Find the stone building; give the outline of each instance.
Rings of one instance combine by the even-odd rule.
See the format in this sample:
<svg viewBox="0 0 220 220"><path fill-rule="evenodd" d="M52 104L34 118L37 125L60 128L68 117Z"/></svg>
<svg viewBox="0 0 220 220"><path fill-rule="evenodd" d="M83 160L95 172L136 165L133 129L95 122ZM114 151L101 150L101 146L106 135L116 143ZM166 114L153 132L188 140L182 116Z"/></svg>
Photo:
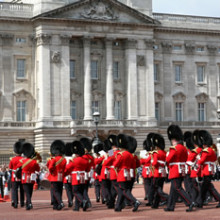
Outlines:
<svg viewBox="0 0 220 220"><path fill-rule="evenodd" d="M218 132L218 123L216 113L219 106L220 92L220 18L152 13L152 0L35 0L1 1L0 3L0 152L1 162L7 162L12 150L13 143L19 139L24 139L34 144L39 152L46 158L50 144L55 139L60 138L67 142L81 135L95 137L95 127L92 116L95 111L99 111L101 115L98 134L103 137L111 133L125 132L136 137L140 148L145 137L150 131L159 132L166 136L167 126L171 123L179 124L184 130L192 130L202 127L211 131L215 139Z"/></svg>

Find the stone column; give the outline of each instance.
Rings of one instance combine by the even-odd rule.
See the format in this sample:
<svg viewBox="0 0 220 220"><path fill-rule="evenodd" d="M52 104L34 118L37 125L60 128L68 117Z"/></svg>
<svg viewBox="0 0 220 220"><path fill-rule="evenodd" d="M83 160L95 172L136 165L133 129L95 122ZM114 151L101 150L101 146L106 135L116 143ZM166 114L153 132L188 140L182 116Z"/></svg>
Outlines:
<svg viewBox="0 0 220 220"><path fill-rule="evenodd" d="M70 50L69 46L70 36L66 35L60 35L62 47L61 45L61 68L60 72L61 76L61 115L64 121L65 120L71 120L70 111L70 70L69 63L70 57Z"/></svg>
<svg viewBox="0 0 220 220"><path fill-rule="evenodd" d="M137 67L136 48L136 40L132 39L128 39L126 43L126 50L125 52L126 56L126 60L127 80L127 116L128 120L137 120L138 114L138 108L137 85Z"/></svg>
<svg viewBox="0 0 220 220"><path fill-rule="evenodd" d="M91 85L91 80L90 65L91 61L90 60L90 38L85 38L83 39L84 51L84 120L91 120L92 118L91 101L92 103Z"/></svg>
<svg viewBox="0 0 220 220"><path fill-rule="evenodd" d="M1 36L2 40L2 44L3 48L1 47L2 66L1 71L2 83L3 95L2 99L3 107L3 116L2 121L8 122L13 121L13 120L14 114L13 116L14 108L16 111L16 106L14 106L13 101L13 94L15 85L13 73L12 75L13 58L13 54L12 47L13 43L14 35L8 34L4 34L4 32ZM16 112L15 114L15 121L16 119Z"/></svg>
<svg viewBox="0 0 220 220"><path fill-rule="evenodd" d="M45 126L50 125L49 121L51 120L51 81L50 60L50 50L49 46L51 38L51 36L47 34L41 34L36 37L37 43L37 52L36 56L37 66L37 82L38 100L37 104L38 112L38 121L42 123L43 124L39 124L39 126Z"/></svg>
<svg viewBox="0 0 220 220"><path fill-rule="evenodd" d="M106 39L106 77L107 75L106 80L106 120L114 120L114 92L113 75L113 68L112 43L112 39Z"/></svg>
<svg viewBox="0 0 220 220"><path fill-rule="evenodd" d="M154 58L153 49L154 41L152 40L147 40L145 41L146 49L146 54L145 58L146 66L146 115L147 125L150 126L156 126L155 109L155 98L154 79Z"/></svg>

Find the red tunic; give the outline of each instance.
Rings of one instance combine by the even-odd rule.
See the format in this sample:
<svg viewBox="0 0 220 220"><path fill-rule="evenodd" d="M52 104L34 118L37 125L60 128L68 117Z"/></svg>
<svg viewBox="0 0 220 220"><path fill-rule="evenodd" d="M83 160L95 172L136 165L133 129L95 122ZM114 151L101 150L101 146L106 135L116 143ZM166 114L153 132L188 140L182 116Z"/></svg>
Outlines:
<svg viewBox="0 0 220 220"><path fill-rule="evenodd" d="M20 179L16 178L15 173L16 169L19 168L19 164L23 158L24 157L18 156L13 157L10 161L9 165L9 169L13 170L12 171L12 175L11 180L13 182L21 181Z"/></svg>
<svg viewBox="0 0 220 220"><path fill-rule="evenodd" d="M31 161L31 162L27 164L27 165L22 168L22 180L21 178L22 184L28 183L30 183L34 184L36 180L36 176L35 172L39 172L40 170L39 164L38 164L36 160L33 160L29 158L23 158L20 162L18 166L20 167L28 161L32 160Z"/></svg>
<svg viewBox="0 0 220 220"><path fill-rule="evenodd" d="M156 150L158 151L153 151L153 158L152 165L154 168L154 172L153 176L156 178L159 178L166 177L165 163L166 159L166 152L163 150Z"/></svg>
<svg viewBox="0 0 220 220"><path fill-rule="evenodd" d="M202 176L209 176L214 174L215 172L216 166L215 161L216 163L217 157L215 152L211 147L207 147L209 148L203 149L201 156L201 158L198 162L199 165L202 165Z"/></svg>
<svg viewBox="0 0 220 220"><path fill-rule="evenodd" d="M146 159L142 159L140 160L140 164L143 166L142 171L142 177L145 178L150 178L152 177L152 173L150 169L151 161L151 155L149 155Z"/></svg>
<svg viewBox="0 0 220 220"><path fill-rule="evenodd" d="M102 162L103 158L101 157L97 157L99 158L95 158L94 161L94 168L99 164ZM95 180L99 180L100 179L100 175L98 175L94 170L93 177Z"/></svg>
<svg viewBox="0 0 220 220"><path fill-rule="evenodd" d="M90 165L87 159L79 156L70 161L70 162L66 167L65 171L65 175L67 175L71 174L72 178L72 185L76 185L85 184L87 182L88 178L87 172L89 171Z"/></svg>
<svg viewBox="0 0 220 220"><path fill-rule="evenodd" d="M50 162L49 161L49 166L48 166L50 174L50 176L49 180L52 182L63 182L64 176L64 172L66 164L66 159L61 156L57 156L53 158L52 158ZM59 162L61 159L62 157L62 161L60 163ZM56 164L58 165L55 164L58 163L60 164Z"/></svg>
<svg viewBox="0 0 220 220"><path fill-rule="evenodd" d="M192 178L201 177L201 172L198 172L198 171L194 169L194 165L197 155L200 154L200 153L202 150L203 149L198 147L194 149L189 153L187 160L187 162L186 162L189 168L190 172L190 177Z"/></svg>
<svg viewBox="0 0 220 220"><path fill-rule="evenodd" d="M172 179L181 177L185 176L185 168L187 157L188 157L187 148L181 144L178 144L175 146L170 147L169 153L167 157L166 156L166 161L169 167L169 179Z"/></svg>
<svg viewBox="0 0 220 220"><path fill-rule="evenodd" d="M64 177L63 183L70 183L71 185L72 181L71 175L68 175ZM66 163L66 167L68 165L72 158L71 156L66 156L65 158L67 162Z"/></svg>
<svg viewBox="0 0 220 220"><path fill-rule="evenodd" d="M132 178L135 178L136 174L136 170L139 166L140 168L140 161L137 156L138 155L132 154L133 158L134 161L133 161L131 169L131 173L130 173Z"/></svg>
<svg viewBox="0 0 220 220"><path fill-rule="evenodd" d="M126 151L123 151L118 153L116 159L113 164L113 165L117 170L118 173L117 178L117 182L121 182L130 181L131 179L130 173L130 169L134 166L133 163L134 163L133 156L130 152Z"/></svg>
<svg viewBox="0 0 220 220"><path fill-rule="evenodd" d="M84 158L88 160L88 167L89 165L88 172L88 177L91 178L92 176L90 174L92 168L93 170L94 164L94 158L91 154L87 153L86 154L82 156Z"/></svg>
<svg viewBox="0 0 220 220"><path fill-rule="evenodd" d="M109 157L104 161L103 165L108 166L109 168L110 176L110 180L117 180L117 175L115 167L114 168L113 164L116 159L116 155L121 151L119 150L115 150L114 153L114 155L110 157Z"/></svg>

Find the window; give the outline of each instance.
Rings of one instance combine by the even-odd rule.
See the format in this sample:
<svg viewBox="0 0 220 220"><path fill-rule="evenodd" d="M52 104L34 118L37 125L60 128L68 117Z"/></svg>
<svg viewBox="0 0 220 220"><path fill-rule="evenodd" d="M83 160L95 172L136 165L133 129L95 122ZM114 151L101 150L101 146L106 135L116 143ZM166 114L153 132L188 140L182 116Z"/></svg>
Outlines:
<svg viewBox="0 0 220 220"><path fill-rule="evenodd" d="M97 101L92 101L92 114L95 112L99 112L99 102Z"/></svg>
<svg viewBox="0 0 220 220"><path fill-rule="evenodd" d="M160 122L160 105L157 101L157 103L155 103L155 116L158 122L159 120Z"/></svg>
<svg viewBox="0 0 220 220"><path fill-rule="evenodd" d="M176 121L183 121L183 103L176 103Z"/></svg>
<svg viewBox="0 0 220 220"><path fill-rule="evenodd" d="M26 101L17 101L17 121L21 121L19 122L23 121L26 121Z"/></svg>
<svg viewBox="0 0 220 220"><path fill-rule="evenodd" d="M181 81L182 75L182 65L175 65L175 82L181 82L182 80Z"/></svg>
<svg viewBox="0 0 220 220"><path fill-rule="evenodd" d="M75 60L70 60L70 77L71 79L75 78Z"/></svg>
<svg viewBox="0 0 220 220"><path fill-rule="evenodd" d="M174 45L173 48L173 50L181 50L182 49L181 45Z"/></svg>
<svg viewBox="0 0 220 220"><path fill-rule="evenodd" d="M197 82L200 83L204 83L205 79L205 66L204 66L200 65L202 66L197 66Z"/></svg>
<svg viewBox="0 0 220 220"><path fill-rule="evenodd" d="M17 43L26 43L26 38L21 38L17 37L16 40Z"/></svg>
<svg viewBox="0 0 220 220"><path fill-rule="evenodd" d="M71 104L70 108L72 108L70 110L72 119L76 119L76 101L72 101Z"/></svg>
<svg viewBox="0 0 220 220"><path fill-rule="evenodd" d="M154 81L157 82L159 81L159 64L157 63L155 64L154 65Z"/></svg>
<svg viewBox="0 0 220 220"><path fill-rule="evenodd" d="M20 78L24 78L25 76L25 66L26 62L25 59L17 59L17 77Z"/></svg>
<svg viewBox="0 0 220 220"><path fill-rule="evenodd" d="M114 61L113 64L113 75L114 79L119 79L119 62L118 61Z"/></svg>
<svg viewBox="0 0 220 220"><path fill-rule="evenodd" d="M98 61L91 61L91 79L98 79Z"/></svg>
<svg viewBox="0 0 220 220"><path fill-rule="evenodd" d="M154 45L153 48L154 50L158 50L159 48L159 46L158 45Z"/></svg>
<svg viewBox="0 0 220 220"><path fill-rule="evenodd" d="M196 46L196 51L199 52L203 52L205 50L204 47L205 46L198 46L197 48Z"/></svg>
<svg viewBox="0 0 220 220"><path fill-rule="evenodd" d="M117 120L121 120L121 101L115 101L114 106L115 119Z"/></svg>
<svg viewBox="0 0 220 220"><path fill-rule="evenodd" d="M198 121L202 122L205 121L205 103L198 103Z"/></svg>

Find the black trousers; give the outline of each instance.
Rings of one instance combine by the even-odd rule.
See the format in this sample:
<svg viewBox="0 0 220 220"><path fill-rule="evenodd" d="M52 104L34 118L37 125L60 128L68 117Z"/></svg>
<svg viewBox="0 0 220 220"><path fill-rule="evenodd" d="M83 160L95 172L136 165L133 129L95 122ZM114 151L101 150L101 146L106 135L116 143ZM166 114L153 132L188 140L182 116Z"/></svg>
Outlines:
<svg viewBox="0 0 220 220"><path fill-rule="evenodd" d="M164 201L168 200L169 195L163 192L163 187L165 179L166 178L153 178L151 184L151 189L149 193L149 201L154 207L158 207L160 202L160 201Z"/></svg>
<svg viewBox="0 0 220 220"><path fill-rule="evenodd" d="M84 184L84 189L83 198L89 202L87 203L90 203L91 205L91 203L88 193L89 188L89 184L90 184L88 180L87 183Z"/></svg>
<svg viewBox="0 0 220 220"><path fill-rule="evenodd" d="M52 202L53 200L53 205L55 208L59 205L61 205L62 201L63 184L63 182L51 182L51 186L53 195Z"/></svg>
<svg viewBox="0 0 220 220"><path fill-rule="evenodd" d="M192 179L188 173L184 178L184 184L185 190L191 199L192 199L191 195L192 197Z"/></svg>
<svg viewBox="0 0 220 220"><path fill-rule="evenodd" d="M101 196L101 185L98 179L96 179L94 183L95 190L96 200L99 200Z"/></svg>
<svg viewBox="0 0 220 220"><path fill-rule="evenodd" d="M211 181L212 180L212 176L211 175L209 176L204 176L203 178L203 182L201 186L201 190L200 191L198 200L197 200L199 205L202 206L204 201L206 198L207 192L209 192L216 200L220 202L220 195L215 188Z"/></svg>
<svg viewBox="0 0 220 220"><path fill-rule="evenodd" d="M24 186L23 187L26 198L26 206L29 206L27 205L32 204L31 200L33 192L33 185L35 184L30 183L26 183L22 185Z"/></svg>
<svg viewBox="0 0 220 220"><path fill-rule="evenodd" d="M133 204L138 200L132 195L132 194L130 190L130 182L128 181L124 182L118 182L119 186L118 196L115 207L116 209L120 209L120 210L122 209L122 205L125 199L125 198L130 202Z"/></svg>
<svg viewBox="0 0 220 220"><path fill-rule="evenodd" d="M12 182L12 192L11 190L12 197L12 201L16 206L18 203L18 189L20 189L20 204L23 205L24 203L24 191L21 181L14 181L16 182Z"/></svg>
<svg viewBox="0 0 220 220"><path fill-rule="evenodd" d="M65 183L64 186L65 186L66 194L68 199L68 203L72 203L74 195L73 196L72 188L72 184L70 183Z"/></svg>
<svg viewBox="0 0 220 220"><path fill-rule="evenodd" d="M199 189L199 185L196 179L197 178L191 178L191 196L192 202L197 202L197 198L198 200L200 190Z"/></svg>
<svg viewBox="0 0 220 220"><path fill-rule="evenodd" d="M106 180L102 180L102 189L104 194L104 198L105 198L107 204L108 204L112 201L111 188L111 181L108 179L104 179Z"/></svg>
<svg viewBox="0 0 220 220"><path fill-rule="evenodd" d="M113 202L114 204L116 199L116 198L118 194L119 189L119 185L117 181L118 180L111 180L111 194Z"/></svg>
<svg viewBox="0 0 220 220"><path fill-rule="evenodd" d="M181 177L179 178L177 178L171 179L171 182L170 193L169 195L167 208L172 209L176 208L175 207L176 201L178 196L180 196L186 205L189 206L191 204L191 200L188 195L185 191L182 186L183 178Z"/></svg>
<svg viewBox="0 0 220 220"><path fill-rule="evenodd" d="M83 198L84 192L86 188L85 184L81 184L79 185L73 185L72 187L73 193L75 197L75 209L79 209L82 203L83 203L84 197Z"/></svg>
<svg viewBox="0 0 220 220"><path fill-rule="evenodd" d="M149 197L149 193L151 185L152 178L144 178L144 186L145 194L145 198L148 198Z"/></svg>
<svg viewBox="0 0 220 220"><path fill-rule="evenodd" d="M0 175L0 193L2 198L4 198L4 192L3 181L3 177L4 176Z"/></svg>

